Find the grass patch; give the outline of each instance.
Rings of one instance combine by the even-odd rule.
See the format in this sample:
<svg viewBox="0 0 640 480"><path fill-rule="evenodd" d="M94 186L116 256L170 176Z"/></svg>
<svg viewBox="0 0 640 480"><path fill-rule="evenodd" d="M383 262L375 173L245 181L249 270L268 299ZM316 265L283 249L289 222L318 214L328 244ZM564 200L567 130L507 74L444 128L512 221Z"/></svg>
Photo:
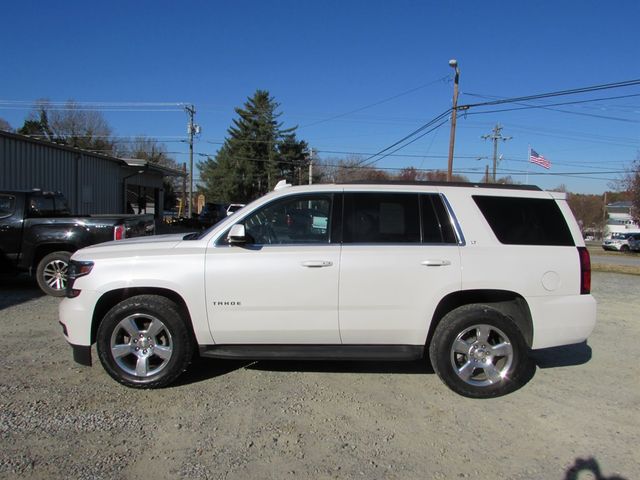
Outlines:
<svg viewBox="0 0 640 480"><path fill-rule="evenodd" d="M636 266L620 265L610 264L592 263L592 271L627 274L640 275L640 266Z"/></svg>

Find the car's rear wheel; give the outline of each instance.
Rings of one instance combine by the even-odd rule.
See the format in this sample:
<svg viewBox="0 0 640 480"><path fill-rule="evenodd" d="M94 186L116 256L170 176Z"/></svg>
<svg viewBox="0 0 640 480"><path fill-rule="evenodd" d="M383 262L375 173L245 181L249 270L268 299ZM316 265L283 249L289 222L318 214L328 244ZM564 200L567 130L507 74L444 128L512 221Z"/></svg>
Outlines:
<svg viewBox="0 0 640 480"><path fill-rule="evenodd" d="M42 258L38 264L36 271L36 279L39 286L43 292L49 295L57 297L62 297L66 294L67 277L69 264L71 253L64 251L57 251L49 254Z"/></svg>
<svg viewBox="0 0 640 480"><path fill-rule="evenodd" d="M532 364L527 354L527 346L519 329L511 319L496 309L486 305L475 304L460 307L447 314L437 326L430 345L429 352L433 368L446 385L459 394L474 398L487 398L499 396L512 392L521 386Z"/></svg>
<svg viewBox="0 0 640 480"><path fill-rule="evenodd" d="M188 366L192 358L194 350L194 342L176 304L165 297L153 295L139 295L123 301L110 310L98 327L97 336L98 355L104 368L114 379L127 386L139 388L156 388L165 386L174 381Z"/></svg>

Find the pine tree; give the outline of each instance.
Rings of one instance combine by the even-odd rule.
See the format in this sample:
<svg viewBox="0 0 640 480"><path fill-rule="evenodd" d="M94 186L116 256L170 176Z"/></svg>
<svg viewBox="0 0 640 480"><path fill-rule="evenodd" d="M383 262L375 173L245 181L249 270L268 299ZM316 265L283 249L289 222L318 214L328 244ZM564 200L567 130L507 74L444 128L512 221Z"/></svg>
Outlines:
<svg viewBox="0 0 640 480"><path fill-rule="evenodd" d="M296 127L284 129L278 119L282 113L277 112L279 105L267 91L257 90L253 97L248 98L243 107L234 109L237 115L228 131L228 136L215 157L199 163L200 175L208 201L235 202L245 203L271 190L279 180L285 179L292 183L300 183L302 170L308 163L308 148L306 142L297 140L295 133Z"/></svg>

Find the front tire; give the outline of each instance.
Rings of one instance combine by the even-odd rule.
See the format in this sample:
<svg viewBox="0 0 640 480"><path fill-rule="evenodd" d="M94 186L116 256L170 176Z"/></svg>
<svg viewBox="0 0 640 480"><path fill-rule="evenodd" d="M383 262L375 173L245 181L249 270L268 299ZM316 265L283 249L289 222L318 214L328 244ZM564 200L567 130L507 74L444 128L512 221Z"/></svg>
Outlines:
<svg viewBox="0 0 640 480"><path fill-rule="evenodd" d="M108 312L98 327L97 336L97 345L98 355L103 366L110 376L126 386L137 388L159 388L170 384L187 368L193 356L194 342L177 305L165 297L153 295L139 295L120 302Z"/></svg>
<svg viewBox="0 0 640 480"><path fill-rule="evenodd" d="M436 327L429 349L429 353L433 368L446 385L455 392L470 398L489 398L505 395L521 387L532 365L526 344L520 331L511 319L498 310L487 305L475 304L460 307L448 313Z"/></svg>
<svg viewBox="0 0 640 480"><path fill-rule="evenodd" d="M36 279L39 286L43 292L51 296L58 297L62 297L66 295L67 276L71 253L64 251L57 251L49 254L42 258L38 264L36 272Z"/></svg>

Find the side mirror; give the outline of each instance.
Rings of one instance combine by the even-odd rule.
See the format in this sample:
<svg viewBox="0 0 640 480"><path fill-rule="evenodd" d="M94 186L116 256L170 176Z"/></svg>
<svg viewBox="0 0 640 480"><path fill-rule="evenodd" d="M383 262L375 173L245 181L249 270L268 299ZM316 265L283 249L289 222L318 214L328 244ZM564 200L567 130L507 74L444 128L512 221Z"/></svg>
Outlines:
<svg viewBox="0 0 640 480"><path fill-rule="evenodd" d="M246 232L244 224L234 224L231 228L227 237L229 244L243 244L247 242Z"/></svg>

